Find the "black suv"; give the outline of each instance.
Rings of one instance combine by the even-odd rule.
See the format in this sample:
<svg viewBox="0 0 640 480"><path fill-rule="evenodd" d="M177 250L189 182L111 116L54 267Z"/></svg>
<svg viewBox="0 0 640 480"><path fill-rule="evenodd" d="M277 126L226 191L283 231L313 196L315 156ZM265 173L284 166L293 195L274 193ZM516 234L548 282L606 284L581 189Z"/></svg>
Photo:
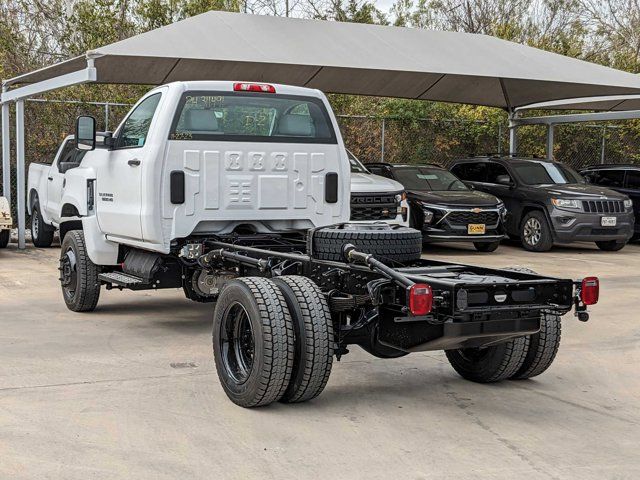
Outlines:
<svg viewBox="0 0 640 480"><path fill-rule="evenodd" d="M635 218L634 240L640 239L640 165L624 164L602 164L588 167L582 170L581 173L589 183L606 187L629 196L633 202L633 207Z"/></svg>
<svg viewBox="0 0 640 480"><path fill-rule="evenodd" d="M455 161L450 168L453 173L475 188L497 196L505 203L507 210L506 230L510 237L520 239L525 248L532 251L548 251L554 243L567 243L575 241L594 241L601 250L613 251L622 249L633 234L634 220L631 200L625 195L603 187L588 184L576 171L561 163L547 160L496 156L492 157L478 157Z"/></svg>
<svg viewBox="0 0 640 480"><path fill-rule="evenodd" d="M410 226L422 231L424 242L461 241L471 241L478 251L489 252L496 250L501 240L505 237L504 218L506 211L502 202L493 195L472 190L453 174L445 169L435 165L393 165L386 163L370 163L366 166L372 173L390 178L399 182L405 187L410 209Z"/></svg>

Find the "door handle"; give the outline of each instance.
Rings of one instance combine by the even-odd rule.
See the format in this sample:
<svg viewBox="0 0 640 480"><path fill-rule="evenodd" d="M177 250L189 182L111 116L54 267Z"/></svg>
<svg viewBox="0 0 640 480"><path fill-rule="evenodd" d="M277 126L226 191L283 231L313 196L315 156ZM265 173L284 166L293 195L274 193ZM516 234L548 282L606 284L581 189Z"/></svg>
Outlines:
<svg viewBox="0 0 640 480"><path fill-rule="evenodd" d="M49 181L53 181L53 177L49 176L48 179Z"/></svg>
<svg viewBox="0 0 640 480"><path fill-rule="evenodd" d="M129 166L139 166L141 162L140 161L139 159L130 159L132 160L128 160L128 162L127 162Z"/></svg>

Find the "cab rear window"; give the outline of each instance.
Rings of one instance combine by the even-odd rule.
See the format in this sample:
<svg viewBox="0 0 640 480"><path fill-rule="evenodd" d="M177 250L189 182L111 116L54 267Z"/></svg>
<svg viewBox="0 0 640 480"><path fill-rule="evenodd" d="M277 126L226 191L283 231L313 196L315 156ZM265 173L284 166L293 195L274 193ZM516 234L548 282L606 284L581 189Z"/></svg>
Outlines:
<svg viewBox="0 0 640 480"><path fill-rule="evenodd" d="M322 101L315 98L264 93L232 92L186 92L181 99L171 128L169 140L180 140L229 141L336 144L337 140L327 111Z"/></svg>

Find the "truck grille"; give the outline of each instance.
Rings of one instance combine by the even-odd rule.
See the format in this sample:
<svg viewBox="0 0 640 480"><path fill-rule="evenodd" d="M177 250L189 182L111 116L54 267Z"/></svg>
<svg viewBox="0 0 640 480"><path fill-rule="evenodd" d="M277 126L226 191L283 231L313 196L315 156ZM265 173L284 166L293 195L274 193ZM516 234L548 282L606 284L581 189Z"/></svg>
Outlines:
<svg viewBox="0 0 640 480"><path fill-rule="evenodd" d="M498 221L498 212L494 211L483 211L478 213L470 211L452 211L447 215L446 220L453 226L466 226L469 224L476 224L495 225Z"/></svg>
<svg viewBox="0 0 640 480"><path fill-rule="evenodd" d="M397 209L400 203L396 201L395 194L355 194L351 193L351 220L357 221L384 220L394 219L397 215Z"/></svg>
<svg viewBox="0 0 640 480"><path fill-rule="evenodd" d="M625 211L623 201L613 200L599 200L595 201L592 200L588 201L582 201L584 211L590 213L622 213Z"/></svg>

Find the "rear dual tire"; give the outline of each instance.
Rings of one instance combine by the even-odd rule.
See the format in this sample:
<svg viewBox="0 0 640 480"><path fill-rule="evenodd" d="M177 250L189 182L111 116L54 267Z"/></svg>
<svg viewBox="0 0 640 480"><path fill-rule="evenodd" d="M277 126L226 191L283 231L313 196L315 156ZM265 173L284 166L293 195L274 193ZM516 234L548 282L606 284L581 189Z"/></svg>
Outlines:
<svg viewBox="0 0 640 480"><path fill-rule="evenodd" d="M541 313L541 331L531 335L515 338L494 346L483 348L474 348L451 350L445 352L450 363L459 375L468 380L479 383L491 383L509 379L527 379L539 375L548 369L554 361L560 344L561 332L561 324L559 315L547 313Z"/></svg>
<svg viewBox="0 0 640 480"><path fill-rule="evenodd" d="M224 286L216 303L213 326L213 350L218 376L228 398L239 406L250 408L267 405L275 401L298 402L310 400L322 392L330 375L333 357L333 332L330 313L325 297L316 285L306 278L295 276L284 276L273 280L255 277L248 277L232 280Z"/></svg>

